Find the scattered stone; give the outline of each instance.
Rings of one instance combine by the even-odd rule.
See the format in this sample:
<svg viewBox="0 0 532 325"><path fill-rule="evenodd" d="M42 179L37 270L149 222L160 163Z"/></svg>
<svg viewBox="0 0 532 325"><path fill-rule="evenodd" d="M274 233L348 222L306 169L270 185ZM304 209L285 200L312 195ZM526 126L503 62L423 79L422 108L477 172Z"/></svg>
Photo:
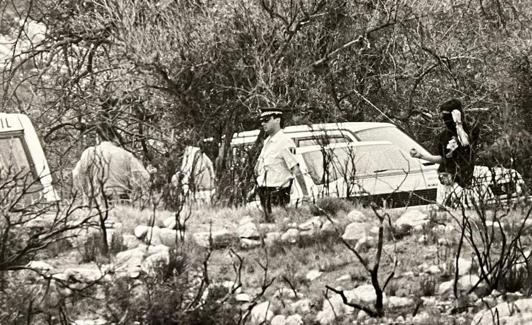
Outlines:
<svg viewBox="0 0 532 325"><path fill-rule="evenodd" d="M403 214L401 216L395 223L396 227L399 227L408 226L413 228L419 225L423 226L429 222L429 218L428 214L421 211L417 209L409 209Z"/></svg>
<svg viewBox="0 0 532 325"><path fill-rule="evenodd" d="M265 322L269 322L273 317L274 315L272 311L270 309L270 302L266 301L264 302L256 305L251 311L251 322L254 324L261 324Z"/></svg>
<svg viewBox="0 0 532 325"><path fill-rule="evenodd" d="M134 235L139 239L144 239L144 238L147 234L150 228L150 227L143 225L138 225L134 230Z"/></svg>
<svg viewBox="0 0 532 325"><path fill-rule="evenodd" d="M242 249L252 249L258 247L260 247L262 244L260 240L245 238L241 238L240 241L240 245Z"/></svg>
<svg viewBox="0 0 532 325"><path fill-rule="evenodd" d="M302 325L304 324L302 316L298 314L293 314L295 315L291 315L286 318L286 322L285 325Z"/></svg>
<svg viewBox="0 0 532 325"><path fill-rule="evenodd" d="M310 270L306 275L306 279L309 279L307 280L312 281L316 279L321 276L322 272L321 272L318 270Z"/></svg>
<svg viewBox="0 0 532 325"><path fill-rule="evenodd" d="M288 243L292 243L292 244L297 242L299 237L299 232L297 229L291 228L281 235L281 242Z"/></svg>
<svg viewBox="0 0 532 325"><path fill-rule="evenodd" d="M355 209L348 213L347 218L350 222L356 222L363 223L367 221L368 221L368 219L364 213L359 210Z"/></svg>
<svg viewBox="0 0 532 325"><path fill-rule="evenodd" d="M31 261L25 266L28 268L32 269L37 270L43 273L48 273L54 269L52 266L47 263L43 261Z"/></svg>
<svg viewBox="0 0 532 325"><path fill-rule="evenodd" d="M260 238L260 235L257 227L255 223L251 223L242 224L238 227L237 232L239 237L242 238L256 239Z"/></svg>
<svg viewBox="0 0 532 325"><path fill-rule="evenodd" d="M322 225L323 224L319 217L312 217L312 218L303 223L298 226L298 229L302 231L313 231L311 230L318 232Z"/></svg>
<svg viewBox="0 0 532 325"><path fill-rule="evenodd" d="M472 266L472 261L469 259L465 259L461 257L458 260L458 269L459 273L458 273L460 276L468 274L471 270Z"/></svg>
<svg viewBox="0 0 532 325"><path fill-rule="evenodd" d="M423 311L419 313L412 319L413 324L419 325L423 325L430 324L431 322L431 315L430 315L425 311Z"/></svg>
<svg viewBox="0 0 532 325"><path fill-rule="evenodd" d="M124 246L128 249L133 249L139 246L142 242L142 241L138 239L139 238L134 235L128 234L122 234L122 242Z"/></svg>
<svg viewBox="0 0 532 325"><path fill-rule="evenodd" d="M418 243L426 244L428 241L428 237L425 235L421 235L418 239Z"/></svg>
<svg viewBox="0 0 532 325"><path fill-rule="evenodd" d="M244 293L240 293L235 296L235 300L238 302L250 302L252 301L252 297L248 294Z"/></svg>
<svg viewBox="0 0 532 325"><path fill-rule="evenodd" d="M264 240L264 242L267 247L271 247L272 246L276 243L280 241L281 241L281 236L282 236L281 232L268 232L265 237Z"/></svg>
<svg viewBox="0 0 532 325"><path fill-rule="evenodd" d="M351 242L355 242L355 243L361 238L366 236L366 224L357 222L353 222L348 225L347 226L342 237L345 241Z"/></svg>
<svg viewBox="0 0 532 325"><path fill-rule="evenodd" d="M166 218L162 221L162 226L163 224L164 228L171 229L176 229L177 227L176 217L175 216L171 216Z"/></svg>
<svg viewBox="0 0 532 325"><path fill-rule="evenodd" d="M276 231L278 228L277 224L275 223L262 223L258 224L258 230L260 234L265 234L267 233Z"/></svg>
<svg viewBox="0 0 532 325"><path fill-rule="evenodd" d="M334 223L329 220L326 220L323 224L320 230L320 233L325 235L329 234L333 234L336 232L335 225Z"/></svg>
<svg viewBox="0 0 532 325"><path fill-rule="evenodd" d="M415 302L412 298L405 297L401 297L391 296L387 298L387 306L390 308L400 308L409 307L413 306Z"/></svg>
<svg viewBox="0 0 532 325"><path fill-rule="evenodd" d="M273 317L270 322L270 325L286 325L286 317L283 315L277 315Z"/></svg>
<svg viewBox="0 0 532 325"><path fill-rule="evenodd" d="M335 280L336 282L351 281L352 279L350 274L346 274L340 277Z"/></svg>
<svg viewBox="0 0 532 325"><path fill-rule="evenodd" d="M295 302L290 305L290 310L294 313L307 314L310 312L312 304L310 299L302 299Z"/></svg>
<svg viewBox="0 0 532 325"><path fill-rule="evenodd" d="M493 315L497 315L499 324L528 324L532 323L532 298L527 299L523 299L512 302L503 302L490 309L483 310L477 313L473 318L471 325L493 325Z"/></svg>
<svg viewBox="0 0 532 325"><path fill-rule="evenodd" d="M198 232L193 234L192 237L195 243L199 246L207 248L211 245L209 243L209 239L212 235L212 243L214 248L222 248L227 247L235 243L238 238L235 233L231 232L226 229L223 229L210 232Z"/></svg>
<svg viewBox="0 0 532 325"><path fill-rule="evenodd" d="M364 236L358 240L355 246L355 250L362 252L366 251L371 247L376 245L376 240L371 236Z"/></svg>

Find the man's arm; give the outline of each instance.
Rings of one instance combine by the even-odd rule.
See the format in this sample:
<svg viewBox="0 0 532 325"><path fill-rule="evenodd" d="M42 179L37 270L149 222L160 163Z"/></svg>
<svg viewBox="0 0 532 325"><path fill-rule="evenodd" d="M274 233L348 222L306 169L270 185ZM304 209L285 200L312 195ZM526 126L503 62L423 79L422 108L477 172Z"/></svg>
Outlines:
<svg viewBox="0 0 532 325"><path fill-rule="evenodd" d="M297 164L293 166L291 170L292 174L295 175L296 179L298 182L302 190L304 198L308 198L309 195L304 176L301 171L298 164Z"/></svg>
<svg viewBox="0 0 532 325"><path fill-rule="evenodd" d="M443 160L442 156L438 155L427 154L423 154L419 152L415 149L414 148L410 150L410 155L414 158L416 158L428 161L434 163L442 164Z"/></svg>

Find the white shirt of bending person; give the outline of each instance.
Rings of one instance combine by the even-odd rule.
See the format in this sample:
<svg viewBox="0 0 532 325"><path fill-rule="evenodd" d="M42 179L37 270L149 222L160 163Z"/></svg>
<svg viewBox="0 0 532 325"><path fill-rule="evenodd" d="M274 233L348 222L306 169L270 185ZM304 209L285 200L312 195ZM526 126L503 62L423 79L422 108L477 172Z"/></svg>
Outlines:
<svg viewBox="0 0 532 325"><path fill-rule="evenodd" d="M101 194L112 195L128 194L135 191L145 190L149 185L150 175L143 165L133 154L111 142L107 141L103 141L99 145L87 148L83 153L79 161L76 165L73 171L73 178L75 186L82 191L85 196L97 195Z"/></svg>
<svg viewBox="0 0 532 325"><path fill-rule="evenodd" d="M257 162L255 169L257 177L257 184L261 187L286 187L289 185L289 181L294 178L291 171L294 166L298 164L295 155L291 152L295 151L296 146L292 139L287 136L282 130L280 130L272 136L269 136L265 141Z"/></svg>

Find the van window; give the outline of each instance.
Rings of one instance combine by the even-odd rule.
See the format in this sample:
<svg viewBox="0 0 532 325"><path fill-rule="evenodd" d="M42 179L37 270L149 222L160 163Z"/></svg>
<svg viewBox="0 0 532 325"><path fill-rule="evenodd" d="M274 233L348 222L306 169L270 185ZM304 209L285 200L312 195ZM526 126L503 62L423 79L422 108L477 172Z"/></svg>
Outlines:
<svg viewBox="0 0 532 325"><path fill-rule="evenodd" d="M17 175L18 178L29 176L33 176L31 172L31 165L25 150L22 138L17 136L13 136L0 138L0 174L1 178L10 177ZM28 181L33 181L33 179L29 179Z"/></svg>
<svg viewBox="0 0 532 325"><path fill-rule="evenodd" d="M321 185L333 182L339 179L352 180L356 177L373 176L377 176L381 173L398 172L402 172L408 174L416 165L414 161L405 155L396 147L392 145L384 145L380 146L342 147L332 149L329 148L307 152L302 154L304 159L309 173L314 183L318 185Z"/></svg>
<svg viewBox="0 0 532 325"><path fill-rule="evenodd" d="M353 173L355 162L355 154L352 147L344 147L342 148L329 148L307 152L302 154L304 160L306 164L309 173L314 183L320 185L336 181L340 178L350 178L354 175Z"/></svg>
<svg viewBox="0 0 532 325"><path fill-rule="evenodd" d="M324 146L329 144L340 143L346 143L350 141L349 138L348 138L341 136L328 136L325 135L321 136L316 136L312 137L298 138L294 139L296 143L296 146L300 147L316 145Z"/></svg>

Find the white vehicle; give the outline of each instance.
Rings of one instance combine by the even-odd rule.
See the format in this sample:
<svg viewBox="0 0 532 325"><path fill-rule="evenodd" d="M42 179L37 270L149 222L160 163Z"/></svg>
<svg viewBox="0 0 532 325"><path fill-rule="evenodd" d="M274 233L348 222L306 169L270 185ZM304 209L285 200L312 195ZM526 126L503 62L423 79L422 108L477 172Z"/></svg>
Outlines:
<svg viewBox="0 0 532 325"><path fill-rule="evenodd" d="M398 206L428 204L432 202L443 203L444 194L437 191L439 182L437 169L440 165L411 158L408 152L414 147L418 152L426 154L430 152L393 124L373 122L346 122L290 126L283 129L285 133L293 139L301 154L308 154L312 152L316 157L325 147L334 148L342 148L339 143L359 143L370 142L368 146L363 145L352 147L371 159L361 160L362 167L355 166L355 170L364 171L365 175L359 175L365 180L360 191L348 192L342 186L349 188L353 184L341 185L334 181L325 186L327 191L318 186L314 188L312 193L322 196L326 195L344 197L363 196L388 206ZM476 166L474 171L477 196L487 203L498 201L506 202L516 198L521 192L522 178L517 171L498 167L490 168L483 166ZM259 134L259 130L236 133L231 142L233 157L246 157L241 152L246 150L255 143ZM398 172L407 170L409 174L406 178L403 172L401 177L405 179L403 183L397 183L395 179L387 189L382 188L382 183L390 181L388 172L393 171ZM375 168L371 171L366 167L379 163L387 164L385 168ZM292 202L300 196L300 189L296 189L292 195ZM366 179L374 180L374 185L370 186ZM338 188L343 190L331 192L331 188ZM313 163L319 164L319 159ZM312 169L321 167L308 167Z"/></svg>
<svg viewBox="0 0 532 325"><path fill-rule="evenodd" d="M59 197L52 183L52 177L48 163L41 145L32 123L28 117L24 114L0 113L0 183L8 185L2 188L3 191L13 192L13 186L9 186L14 183L17 191L24 191L25 203L28 199L32 202L38 202L49 203L58 201ZM9 182L16 179L16 182Z"/></svg>
<svg viewBox="0 0 532 325"><path fill-rule="evenodd" d="M387 141L369 141L365 142L340 143L323 146L316 145L301 147L296 150L296 155L302 171L305 176L309 194L314 198L325 197L340 197L355 198L363 203L373 202L380 206L389 207L424 205L432 203L436 198L438 175L434 171L426 172L418 159L414 159L394 145ZM296 201L302 197L298 184L294 181L296 185L292 194L292 201Z"/></svg>

